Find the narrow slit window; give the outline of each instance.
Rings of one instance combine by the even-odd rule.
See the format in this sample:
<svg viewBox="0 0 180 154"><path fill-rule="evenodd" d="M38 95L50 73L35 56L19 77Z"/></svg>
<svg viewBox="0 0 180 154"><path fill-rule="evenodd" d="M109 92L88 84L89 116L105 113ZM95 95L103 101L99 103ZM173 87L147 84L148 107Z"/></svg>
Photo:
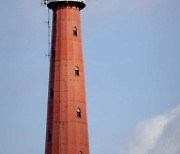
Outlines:
<svg viewBox="0 0 180 154"><path fill-rule="evenodd" d="M79 107L76 112L77 116L77 118L81 118L81 111Z"/></svg>
<svg viewBox="0 0 180 154"><path fill-rule="evenodd" d="M74 26L73 31L73 35L76 36L77 36L77 30L76 26Z"/></svg>
<svg viewBox="0 0 180 154"><path fill-rule="evenodd" d="M52 139L52 134L50 130L48 133L48 141L51 141Z"/></svg>
<svg viewBox="0 0 180 154"><path fill-rule="evenodd" d="M54 48L52 48L52 56L55 56L56 52Z"/></svg>
<svg viewBox="0 0 180 154"><path fill-rule="evenodd" d="M55 22L57 18L57 14L55 13L54 13L54 20Z"/></svg>
<svg viewBox="0 0 180 154"><path fill-rule="evenodd" d="M79 69L76 65L75 71L75 75L78 76L79 76Z"/></svg>
<svg viewBox="0 0 180 154"><path fill-rule="evenodd" d="M50 97L53 98L54 96L54 91L52 87L50 90Z"/></svg>

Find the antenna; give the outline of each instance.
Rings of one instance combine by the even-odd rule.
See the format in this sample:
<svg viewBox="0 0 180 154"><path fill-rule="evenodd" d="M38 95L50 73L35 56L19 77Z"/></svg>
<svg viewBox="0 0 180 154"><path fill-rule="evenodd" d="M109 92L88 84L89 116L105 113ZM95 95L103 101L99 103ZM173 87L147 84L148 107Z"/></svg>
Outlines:
<svg viewBox="0 0 180 154"><path fill-rule="evenodd" d="M48 17L47 21L44 22L48 25L48 50L47 55L45 52L45 56L49 58L49 61L50 59L51 53L50 55L51 47L50 49L51 43L50 39L51 35L51 31L50 20L50 10L48 7L48 15L47 19ZM41 0L41 6L47 6L47 4L48 0Z"/></svg>
<svg viewBox="0 0 180 154"><path fill-rule="evenodd" d="M51 47L50 49L51 45L50 36L51 36L51 32L50 19L50 10L48 7L48 20L45 22L48 26L48 54L45 55L46 57L47 55L50 61L50 59L51 53L50 55Z"/></svg>

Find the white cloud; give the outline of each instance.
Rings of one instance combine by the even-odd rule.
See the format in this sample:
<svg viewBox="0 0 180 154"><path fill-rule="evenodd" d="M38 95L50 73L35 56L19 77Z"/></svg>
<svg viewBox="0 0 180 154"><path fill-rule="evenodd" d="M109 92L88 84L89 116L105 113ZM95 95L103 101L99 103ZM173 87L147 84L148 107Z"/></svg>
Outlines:
<svg viewBox="0 0 180 154"><path fill-rule="evenodd" d="M141 122L137 127L134 134L132 138L130 138L128 143L126 147L119 153L122 154L179 154L180 152L180 105L174 109L167 112L161 115L156 116L153 118L149 120Z"/></svg>

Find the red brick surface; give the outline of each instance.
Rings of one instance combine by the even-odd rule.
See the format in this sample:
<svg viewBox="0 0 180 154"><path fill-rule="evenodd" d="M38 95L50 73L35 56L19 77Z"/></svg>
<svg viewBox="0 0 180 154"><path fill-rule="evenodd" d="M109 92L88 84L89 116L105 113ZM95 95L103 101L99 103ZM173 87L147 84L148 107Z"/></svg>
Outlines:
<svg viewBox="0 0 180 154"><path fill-rule="evenodd" d="M81 32L80 17L80 12L78 8L70 6L64 7L58 7L52 11L55 13L53 14L52 41L52 47L50 65L49 89L48 104L47 122L46 139L45 154L79 154L80 150L83 154L89 154L88 132L87 123L86 108L86 104L84 78L84 72L82 50ZM76 112L77 108L81 108L81 118L77 118ZM77 36L73 36L73 27L76 26L77 30ZM75 76L75 69L77 65L79 69L79 76ZM50 90L53 89L53 92Z"/></svg>

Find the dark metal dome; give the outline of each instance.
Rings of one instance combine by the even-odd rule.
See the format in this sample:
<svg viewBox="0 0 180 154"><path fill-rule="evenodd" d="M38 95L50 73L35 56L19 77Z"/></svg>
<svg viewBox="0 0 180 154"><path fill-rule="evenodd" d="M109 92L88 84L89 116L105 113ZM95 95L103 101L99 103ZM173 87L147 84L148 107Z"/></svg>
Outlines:
<svg viewBox="0 0 180 154"><path fill-rule="evenodd" d="M77 6L78 6L80 10L84 8L85 8L86 4L84 0L47 0L47 6L50 8L52 8L58 4L77 4Z"/></svg>

